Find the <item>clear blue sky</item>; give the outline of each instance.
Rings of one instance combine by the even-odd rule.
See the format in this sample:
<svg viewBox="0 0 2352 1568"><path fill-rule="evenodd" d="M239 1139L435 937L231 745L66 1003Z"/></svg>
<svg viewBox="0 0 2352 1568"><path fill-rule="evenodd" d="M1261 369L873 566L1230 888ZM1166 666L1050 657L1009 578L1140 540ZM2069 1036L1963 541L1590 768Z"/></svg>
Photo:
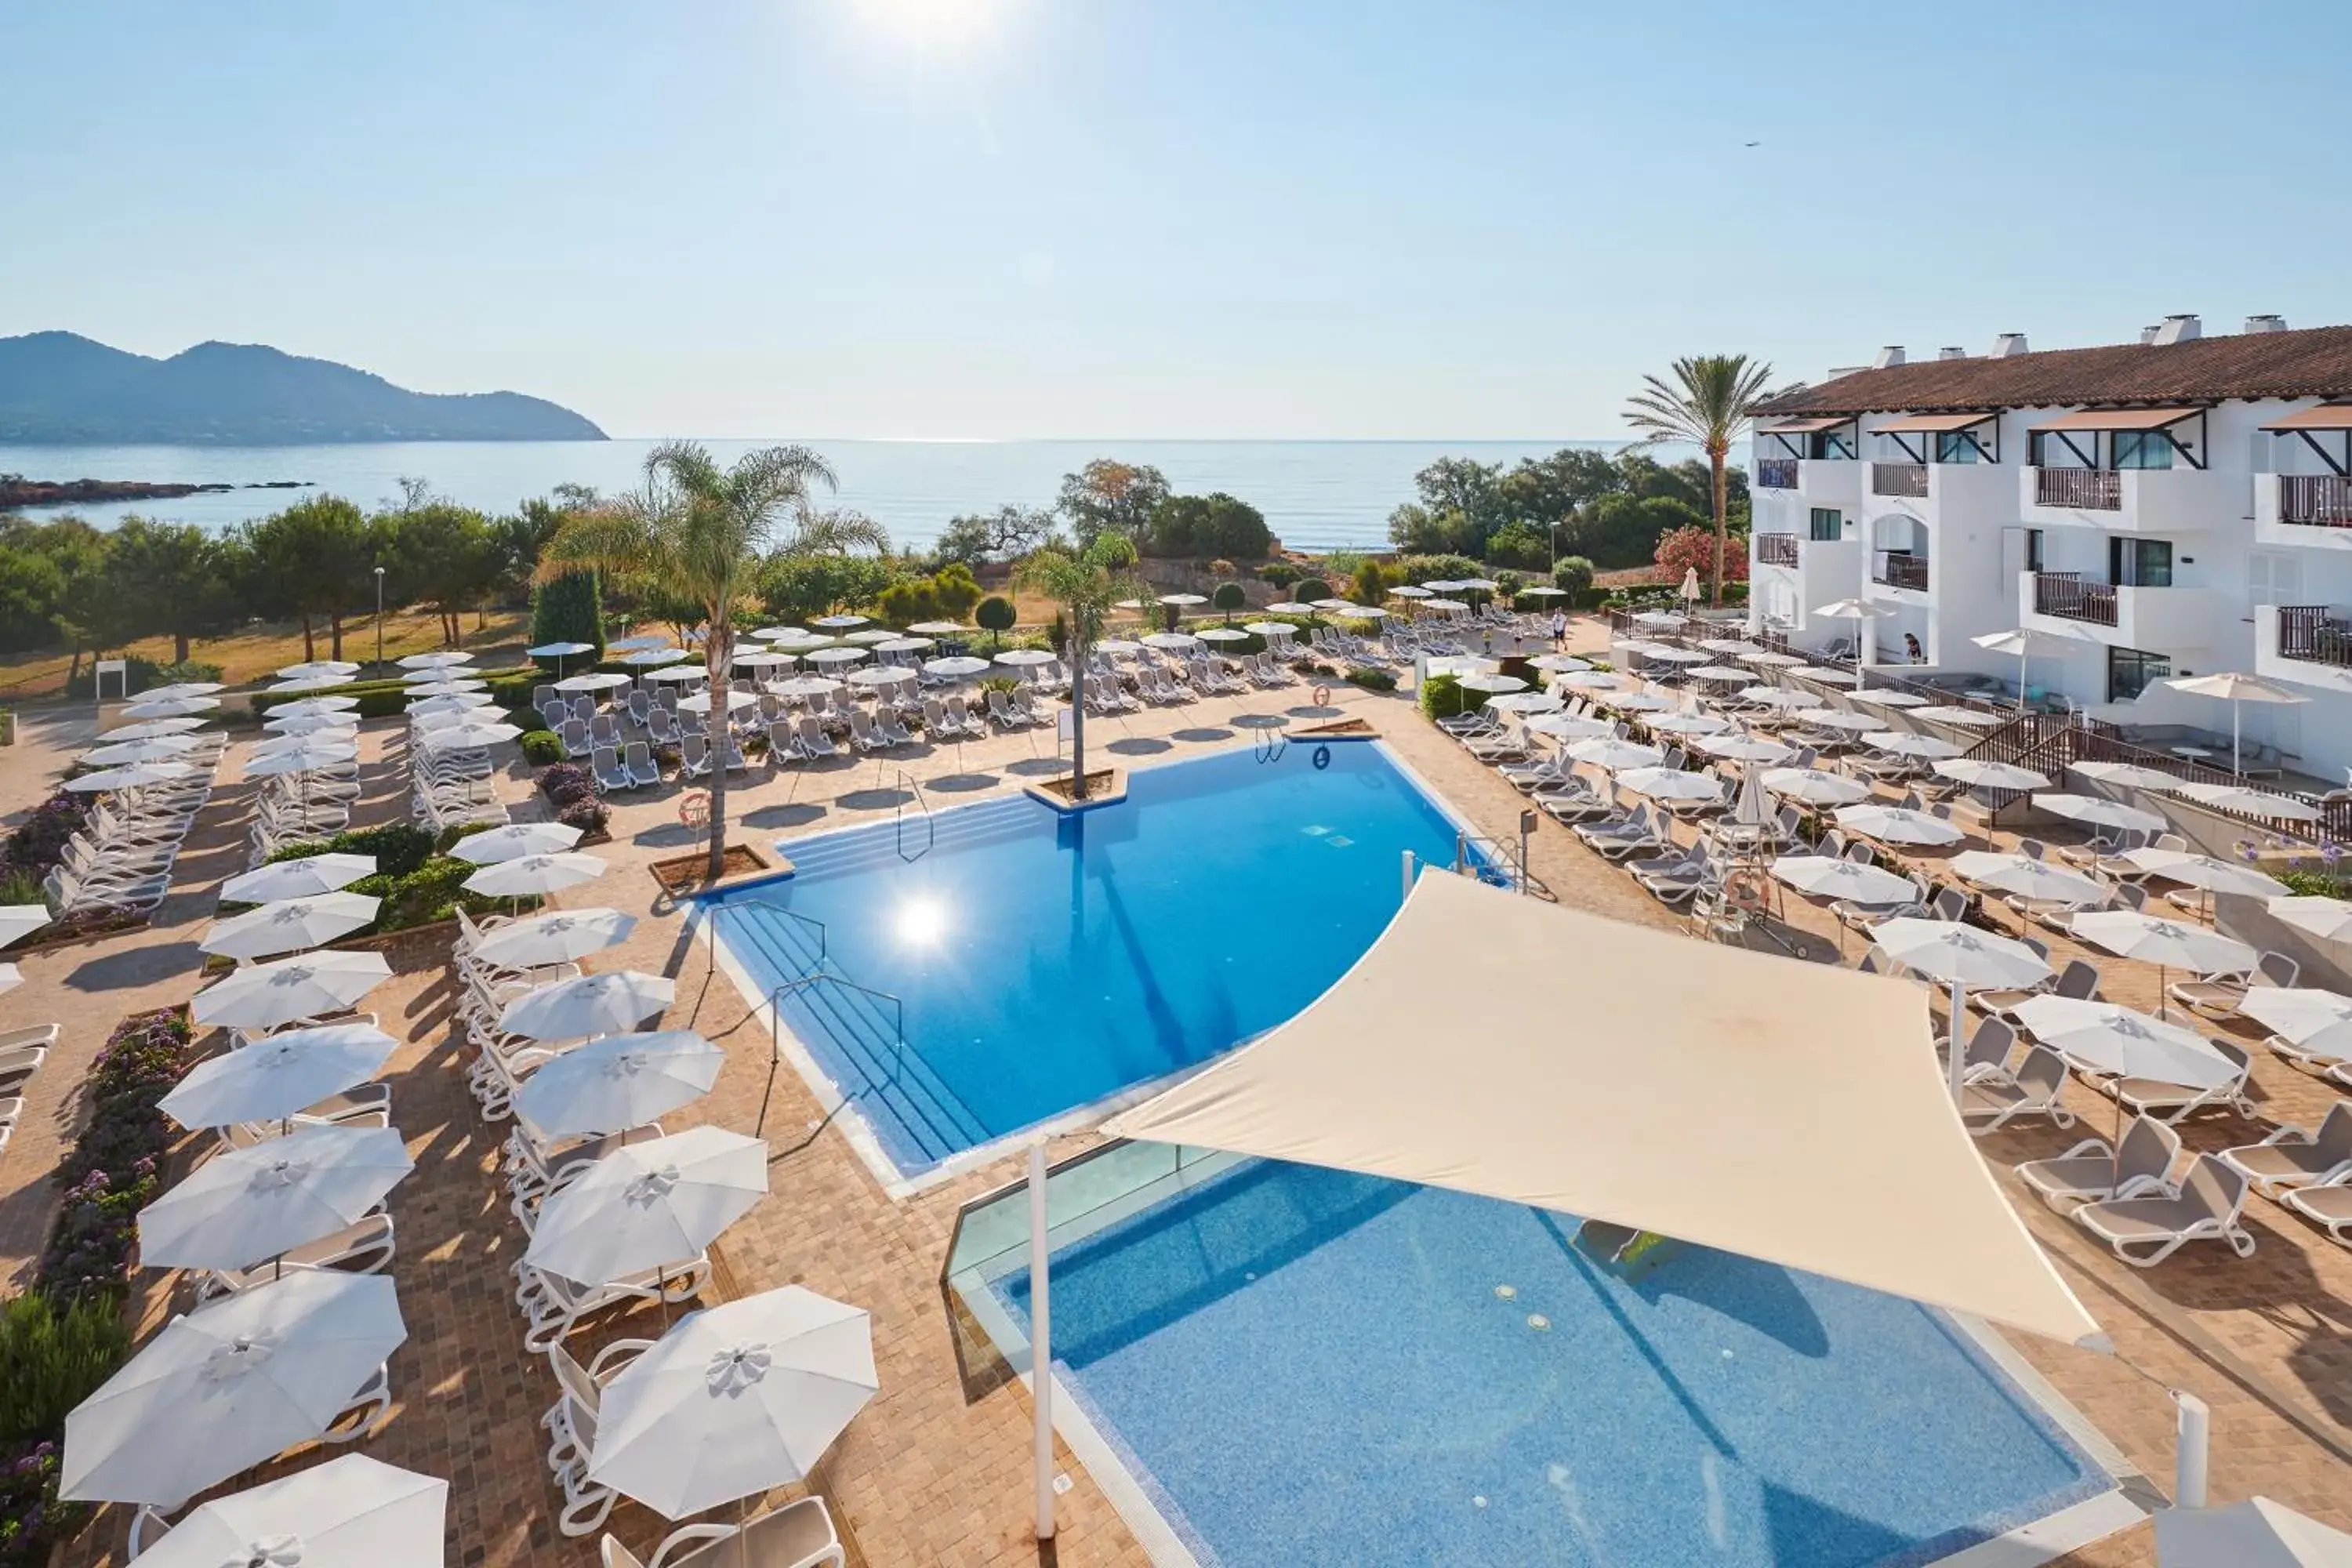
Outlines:
<svg viewBox="0 0 2352 1568"><path fill-rule="evenodd" d="M2352 52L2352 5L1995 2L1927 12L1872 4L1598 5L1541 0L756 0L353 5L89 3L0 9L0 334L56 326L154 354L215 337L342 359L427 391L514 387L566 401L620 435L901 437L1588 437L1611 435L1634 378L1679 353L1742 349L1806 379L1888 342L1984 348L1998 330L2026 330L2038 346L2117 340L2172 310L2226 324L2271 310L2303 326L2351 320L2340 69Z"/></svg>

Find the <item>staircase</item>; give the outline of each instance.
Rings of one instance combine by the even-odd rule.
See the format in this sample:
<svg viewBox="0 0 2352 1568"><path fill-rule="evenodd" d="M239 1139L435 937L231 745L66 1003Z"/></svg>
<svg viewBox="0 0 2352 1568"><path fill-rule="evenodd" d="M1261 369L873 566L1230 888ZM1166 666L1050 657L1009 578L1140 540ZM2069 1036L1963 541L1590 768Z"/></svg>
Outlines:
<svg viewBox="0 0 2352 1568"><path fill-rule="evenodd" d="M785 845L796 882L898 867L910 858L900 846L925 854L957 850L1037 833L1048 809L1021 795L938 812L909 813L901 820L881 823Z"/></svg>

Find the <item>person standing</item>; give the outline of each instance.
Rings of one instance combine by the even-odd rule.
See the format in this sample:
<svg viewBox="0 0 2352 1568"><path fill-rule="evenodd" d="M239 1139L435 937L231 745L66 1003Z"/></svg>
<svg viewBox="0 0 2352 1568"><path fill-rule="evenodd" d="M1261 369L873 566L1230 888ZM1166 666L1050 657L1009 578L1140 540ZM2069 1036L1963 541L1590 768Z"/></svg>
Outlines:
<svg viewBox="0 0 2352 1568"><path fill-rule="evenodd" d="M1550 631L1554 650L1559 651L1563 647L1568 626L1568 619L1564 608L1556 608L1551 617Z"/></svg>

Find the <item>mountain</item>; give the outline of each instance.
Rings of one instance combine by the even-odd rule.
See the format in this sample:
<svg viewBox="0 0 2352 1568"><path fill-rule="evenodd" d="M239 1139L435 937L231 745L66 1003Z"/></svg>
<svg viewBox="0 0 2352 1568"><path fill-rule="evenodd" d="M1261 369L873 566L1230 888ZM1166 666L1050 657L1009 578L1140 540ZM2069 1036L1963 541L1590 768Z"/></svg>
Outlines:
<svg viewBox="0 0 2352 1568"><path fill-rule="evenodd" d="M265 346L205 342L163 361L121 351L68 332L47 331L0 340L0 443L132 443L250 445L425 440L603 440L605 435L587 418L551 402L510 392L459 395L421 394L398 387L376 375L328 361L299 357Z"/></svg>

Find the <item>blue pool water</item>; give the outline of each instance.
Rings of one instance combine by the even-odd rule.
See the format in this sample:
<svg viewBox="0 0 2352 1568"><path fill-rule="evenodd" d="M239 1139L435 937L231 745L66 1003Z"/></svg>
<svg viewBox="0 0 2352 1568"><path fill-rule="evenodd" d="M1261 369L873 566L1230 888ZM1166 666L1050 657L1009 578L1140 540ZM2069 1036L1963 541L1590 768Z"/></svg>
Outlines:
<svg viewBox="0 0 2352 1568"><path fill-rule="evenodd" d="M1391 921L1401 900L1402 851L1450 863L1455 840L1451 820L1371 743L1291 744L1271 763L1246 750L1130 773L1126 801L1069 817L1023 796L940 813L932 834L887 824L782 845L797 874L720 895L719 933L765 994L816 967L819 921L827 972L899 999L907 1053L894 1047L899 1026L890 1001L837 982L801 988L787 1005L784 1020L864 1112L893 1163L911 1174L958 1152L1207 1058L1292 1016L1338 979Z"/></svg>
<svg viewBox="0 0 2352 1568"><path fill-rule="evenodd" d="M1201 1560L1230 1565L1519 1564L1655 1568L1877 1568L1928 1561L2108 1489L2110 1479L1938 1314L1906 1301L1727 1254L1689 1248L1629 1286L1570 1250L1575 1220L1490 1200L1315 1168L1253 1161L1055 1254L1052 1308L1056 1367ZM1026 1271L995 1287L1026 1331Z"/></svg>

